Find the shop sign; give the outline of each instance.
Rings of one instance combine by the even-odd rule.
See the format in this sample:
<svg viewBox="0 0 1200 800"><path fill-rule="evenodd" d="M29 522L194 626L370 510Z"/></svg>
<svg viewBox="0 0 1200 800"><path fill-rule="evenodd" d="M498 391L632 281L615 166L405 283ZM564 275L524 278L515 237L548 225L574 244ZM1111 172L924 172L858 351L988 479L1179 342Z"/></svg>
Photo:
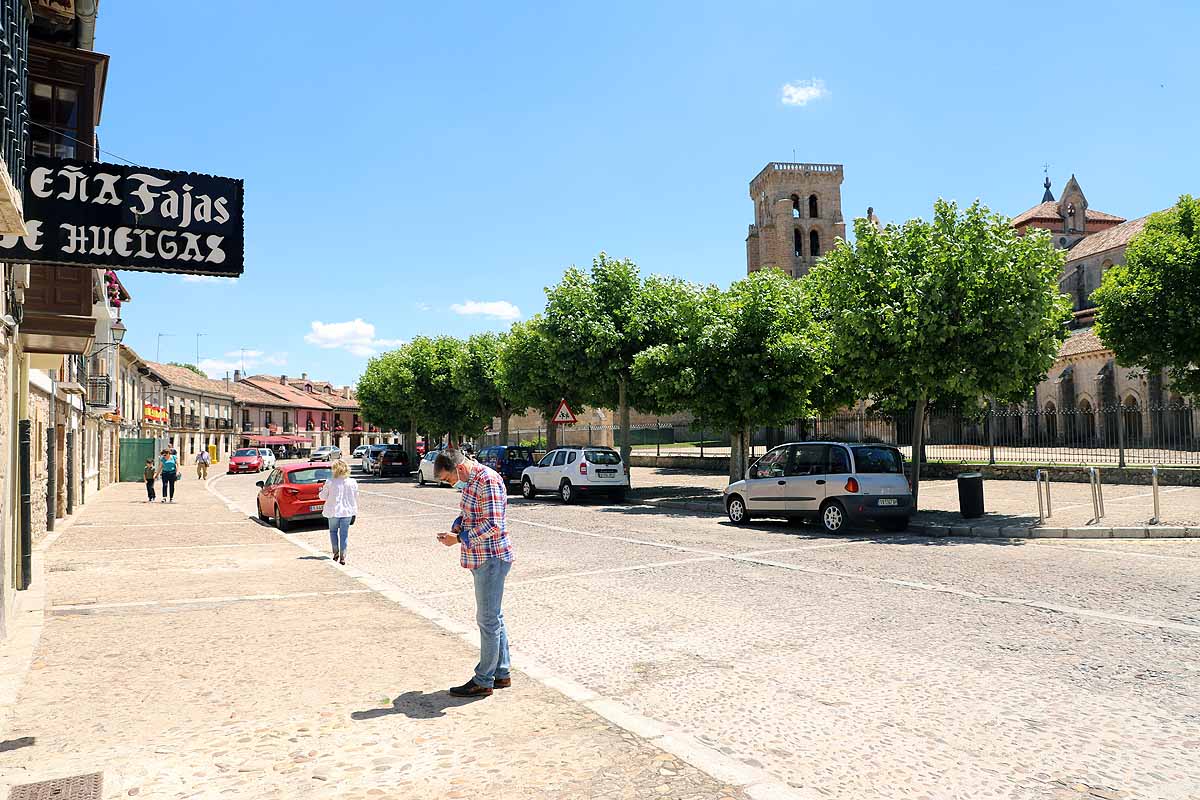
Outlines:
<svg viewBox="0 0 1200 800"><path fill-rule="evenodd" d="M0 260L9 262L231 277L241 276L244 267L243 180L119 164L39 157L27 167L23 198L27 236L0 236Z"/></svg>

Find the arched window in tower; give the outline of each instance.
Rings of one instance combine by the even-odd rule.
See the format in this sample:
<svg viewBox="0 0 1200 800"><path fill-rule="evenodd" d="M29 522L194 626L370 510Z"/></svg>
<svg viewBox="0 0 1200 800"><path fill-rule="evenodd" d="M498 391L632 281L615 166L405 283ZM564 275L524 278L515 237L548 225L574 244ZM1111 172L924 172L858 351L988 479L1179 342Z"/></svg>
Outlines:
<svg viewBox="0 0 1200 800"><path fill-rule="evenodd" d="M810 218L819 218L818 207L818 200L816 195L812 194L808 199L809 215Z"/></svg>
<svg viewBox="0 0 1200 800"><path fill-rule="evenodd" d="M809 249L810 257L815 258L819 257L821 254L820 238L819 234L815 229L809 233Z"/></svg>
<svg viewBox="0 0 1200 800"><path fill-rule="evenodd" d="M800 197L796 194L792 194L790 197L792 204L792 214L793 218L800 218Z"/></svg>
<svg viewBox="0 0 1200 800"><path fill-rule="evenodd" d="M794 229L794 257L801 257L803 254L802 250L803 236L803 232L799 229Z"/></svg>

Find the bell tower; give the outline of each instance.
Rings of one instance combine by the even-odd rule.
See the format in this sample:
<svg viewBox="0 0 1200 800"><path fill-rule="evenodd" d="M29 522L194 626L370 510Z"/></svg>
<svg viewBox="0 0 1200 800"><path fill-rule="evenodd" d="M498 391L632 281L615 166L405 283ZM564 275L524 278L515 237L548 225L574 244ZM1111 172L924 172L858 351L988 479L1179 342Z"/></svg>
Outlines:
<svg viewBox="0 0 1200 800"><path fill-rule="evenodd" d="M845 225L842 213L840 187L843 181L843 165L837 164L771 162L750 182L750 194L755 210L755 221L750 226L746 241L748 273L767 267L776 267L795 277L803 276L835 243L836 239L845 237Z"/></svg>

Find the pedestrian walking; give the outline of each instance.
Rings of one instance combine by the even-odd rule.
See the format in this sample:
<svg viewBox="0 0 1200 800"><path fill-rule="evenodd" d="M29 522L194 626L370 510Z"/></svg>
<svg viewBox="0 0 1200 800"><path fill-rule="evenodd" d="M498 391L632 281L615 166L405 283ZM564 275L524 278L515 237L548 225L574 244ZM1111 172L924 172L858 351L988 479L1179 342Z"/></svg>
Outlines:
<svg viewBox="0 0 1200 800"><path fill-rule="evenodd" d="M358 486L357 482L350 474L350 467L340 459L333 462L331 467L332 477L324 483L319 491L320 498L325 501L322 513L328 520L333 559L344 565L349 528L356 518Z"/></svg>
<svg viewBox="0 0 1200 800"><path fill-rule="evenodd" d="M461 515L453 524L451 532L438 535L439 542L447 546L460 545L460 565L471 571L476 601L476 618L481 637L480 659L472 679L449 690L452 695L466 697L491 695L494 688L507 688L511 685L509 643L502 608L504 584L515 558L507 530L506 514L508 501L504 479L488 466L466 459L460 450L445 450L438 454L434 463L435 478L446 483L465 483L460 499Z"/></svg>
<svg viewBox="0 0 1200 800"><path fill-rule="evenodd" d="M198 454L196 460L197 474L197 478L201 480L206 480L207 476L208 468L211 462L210 454L207 449L202 449Z"/></svg>
<svg viewBox="0 0 1200 800"><path fill-rule="evenodd" d="M175 484L178 477L178 458L171 450L163 449L159 467L162 484L162 503L174 503L174 494Z"/></svg>
<svg viewBox="0 0 1200 800"><path fill-rule="evenodd" d="M144 473L144 477L148 498L148 502L152 503L156 500L155 483L158 476L158 470L152 457L145 460Z"/></svg>

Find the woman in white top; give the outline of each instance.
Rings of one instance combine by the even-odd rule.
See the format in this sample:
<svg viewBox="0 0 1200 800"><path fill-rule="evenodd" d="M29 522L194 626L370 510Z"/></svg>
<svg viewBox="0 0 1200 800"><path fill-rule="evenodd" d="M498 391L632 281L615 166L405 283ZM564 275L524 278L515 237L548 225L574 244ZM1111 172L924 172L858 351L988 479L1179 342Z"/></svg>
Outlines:
<svg viewBox="0 0 1200 800"><path fill-rule="evenodd" d="M338 460L332 463L332 477L322 485L318 495L324 501L323 514L328 520L334 560L344 565L348 533L351 522L357 514L357 500L358 486L356 480L350 477L350 468L344 461Z"/></svg>

